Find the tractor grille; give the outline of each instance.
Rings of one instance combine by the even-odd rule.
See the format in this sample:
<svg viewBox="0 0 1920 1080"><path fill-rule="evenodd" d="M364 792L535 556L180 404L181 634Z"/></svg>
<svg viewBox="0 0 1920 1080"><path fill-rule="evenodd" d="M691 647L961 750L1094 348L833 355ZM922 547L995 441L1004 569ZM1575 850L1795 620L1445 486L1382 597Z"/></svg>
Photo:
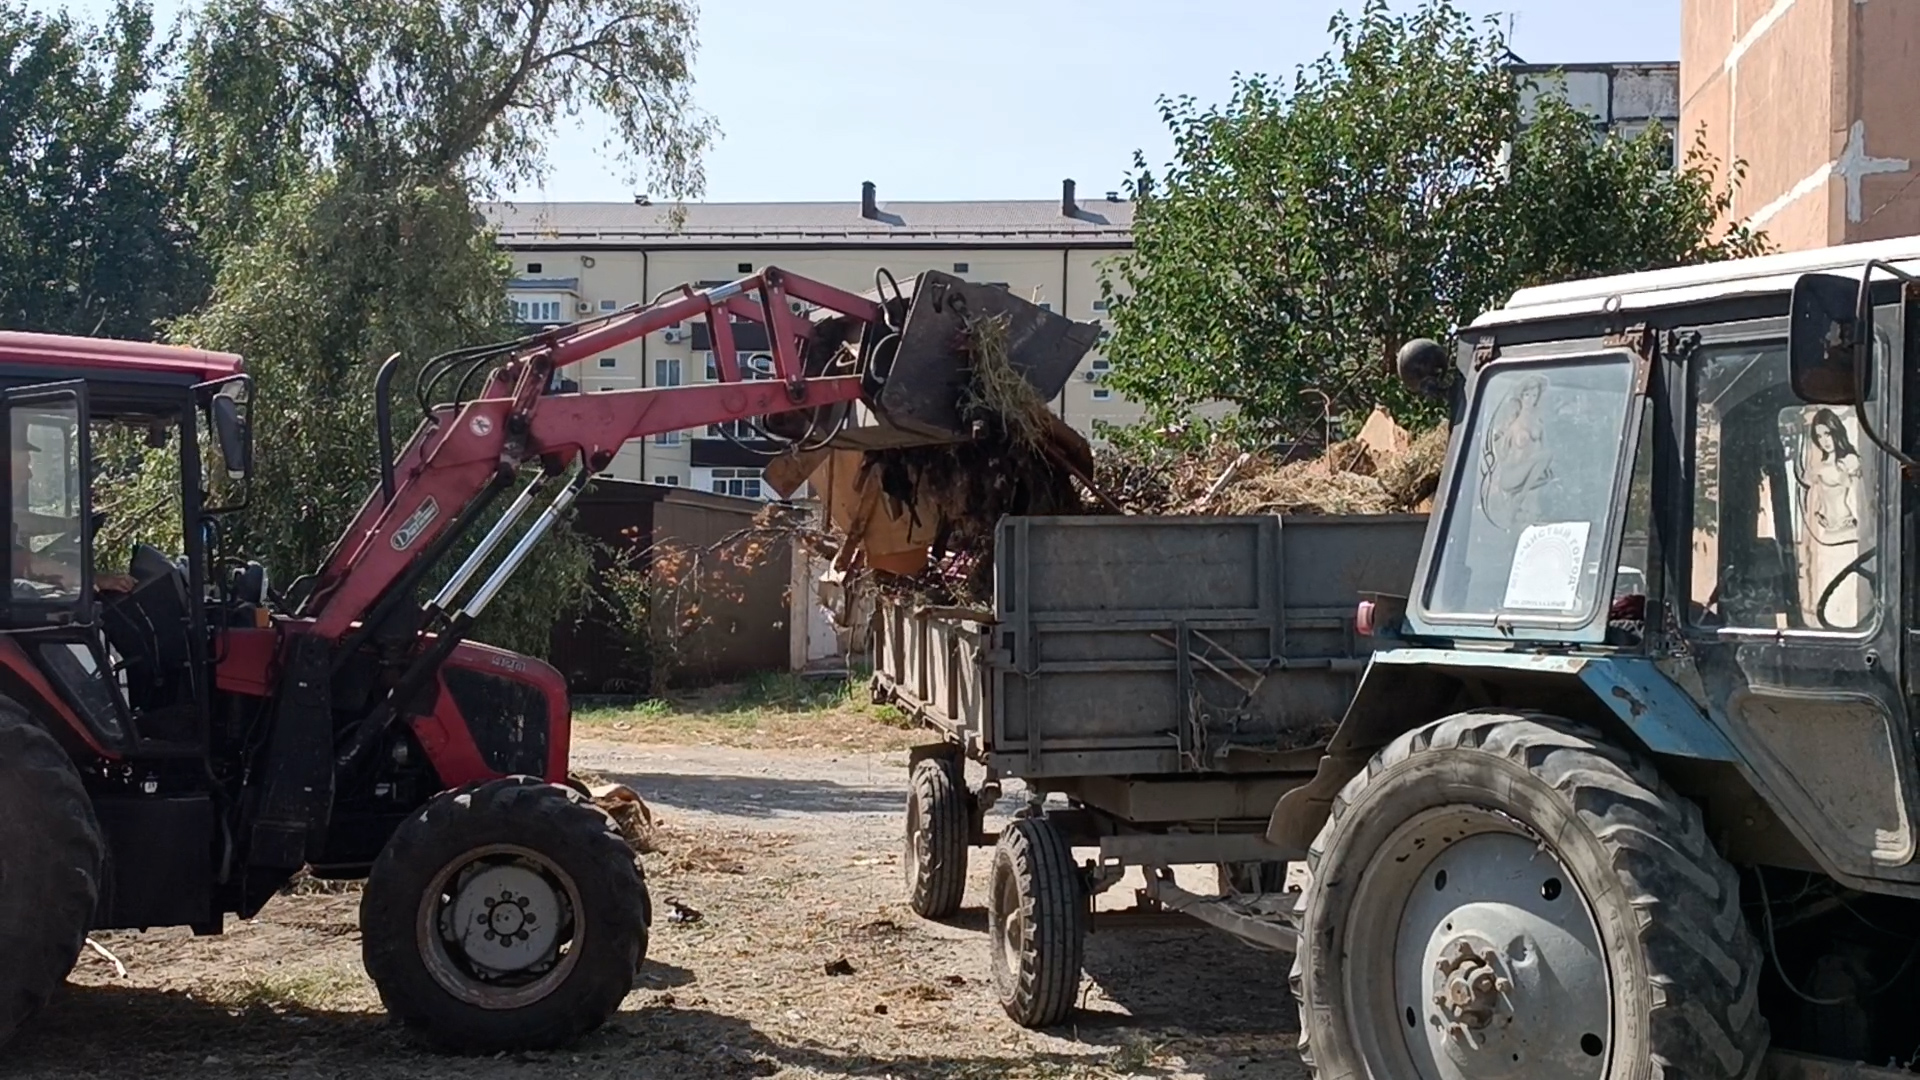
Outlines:
<svg viewBox="0 0 1920 1080"><path fill-rule="evenodd" d="M537 686L488 672L446 666L441 675L486 765L500 774L544 776L548 759L549 735L549 703Z"/></svg>

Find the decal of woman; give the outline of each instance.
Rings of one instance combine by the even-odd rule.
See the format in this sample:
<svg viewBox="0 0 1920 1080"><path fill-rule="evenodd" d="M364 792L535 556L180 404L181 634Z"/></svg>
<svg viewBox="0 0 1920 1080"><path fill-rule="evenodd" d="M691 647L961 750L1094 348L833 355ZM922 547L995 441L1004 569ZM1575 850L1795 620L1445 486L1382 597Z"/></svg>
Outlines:
<svg viewBox="0 0 1920 1080"><path fill-rule="evenodd" d="M1541 403L1546 387L1546 379L1539 375L1524 376L1496 409L1481 452L1480 502L1483 515L1496 526L1507 531L1538 521L1540 492L1552 479L1552 453L1544 440L1544 418Z"/></svg>
<svg viewBox="0 0 1920 1080"><path fill-rule="evenodd" d="M1858 519L1853 495L1861 473L1861 463L1844 425L1831 409L1820 408L1807 424L1807 441L1799 479L1802 489L1803 513L1809 535L1818 544L1829 546L1852 543L1858 540Z"/></svg>

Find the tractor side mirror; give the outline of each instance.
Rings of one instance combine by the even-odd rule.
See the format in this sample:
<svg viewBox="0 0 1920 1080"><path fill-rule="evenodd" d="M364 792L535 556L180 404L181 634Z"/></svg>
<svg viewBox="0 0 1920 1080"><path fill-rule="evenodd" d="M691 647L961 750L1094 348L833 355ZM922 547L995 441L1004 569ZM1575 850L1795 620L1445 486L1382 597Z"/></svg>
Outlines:
<svg viewBox="0 0 1920 1080"><path fill-rule="evenodd" d="M1869 339L1872 325L1858 326L1857 306L1860 282L1838 275L1810 272L1797 278L1791 296L1789 339L1790 378L1794 394L1807 403L1829 405L1851 405L1868 395L1868 387L1855 385L1855 343Z"/></svg>
<svg viewBox="0 0 1920 1080"><path fill-rule="evenodd" d="M223 392L213 396L210 406L215 431L229 478L236 480L246 479L251 473L251 449L250 428L240 409L239 404L233 395Z"/></svg>

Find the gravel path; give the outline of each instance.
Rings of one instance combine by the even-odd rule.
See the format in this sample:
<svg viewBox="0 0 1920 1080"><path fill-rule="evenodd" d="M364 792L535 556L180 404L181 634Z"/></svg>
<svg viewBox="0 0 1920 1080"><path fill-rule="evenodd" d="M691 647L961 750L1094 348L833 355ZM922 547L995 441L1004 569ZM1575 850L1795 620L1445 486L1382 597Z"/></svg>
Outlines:
<svg viewBox="0 0 1920 1080"><path fill-rule="evenodd" d="M99 957L84 957L71 987L6 1055L0 1073L35 1080L125 1073L160 1080L233 1076L482 1078L607 1077L700 1080L723 1077L1076 1078L1305 1078L1292 1049L1297 1023L1284 980L1289 957L1249 949L1212 930L1182 924L1098 930L1089 940L1082 1009L1066 1029L1026 1032L1001 1014L988 980L983 901L988 853L976 851L965 908L950 925L919 920L900 903L900 817L906 777L905 754L677 747L581 740L574 749L578 766L630 785L648 801L662 827L661 850L644 858L659 913L640 986L608 1027L569 1052L463 1062L426 1055L386 1023L372 988L358 969L357 897L352 890L279 898L251 923L231 923L222 938L194 939L183 931L104 935L102 940L130 969L124 981ZM1124 882L1102 898L1103 910L1131 904L1135 882ZM675 905L700 914L690 922L667 919ZM1018 805L1020 794L1010 788L1001 810ZM1190 887L1207 888L1212 875L1202 872Z"/></svg>

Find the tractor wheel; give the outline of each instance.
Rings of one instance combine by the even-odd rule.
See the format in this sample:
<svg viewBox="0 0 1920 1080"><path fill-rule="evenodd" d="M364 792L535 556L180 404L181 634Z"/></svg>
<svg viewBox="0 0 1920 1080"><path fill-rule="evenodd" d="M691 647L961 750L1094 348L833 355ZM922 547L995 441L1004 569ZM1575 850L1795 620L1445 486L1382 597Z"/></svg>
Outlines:
<svg viewBox="0 0 1920 1080"><path fill-rule="evenodd" d="M54 738L33 722L17 704L0 697L0 955L8 958L0 968L0 1046L9 1042L21 1024L39 1010L71 972L91 927L105 870L105 847L91 801L72 762Z"/></svg>
<svg viewBox="0 0 1920 1080"><path fill-rule="evenodd" d="M487 1054L558 1047L603 1024L630 991L646 950L650 913L643 877L634 854L608 816L568 787L516 776L440 794L396 831L372 868L360 907L364 964L389 1012L445 1052Z"/></svg>
<svg viewBox="0 0 1920 1080"><path fill-rule="evenodd" d="M1588 730L1551 717L1475 711L1433 723L1393 741L1344 787L1308 855L1312 876L1295 912L1300 941L1291 980L1300 1011L1302 1056L1316 1077L1388 1076L1419 1080L1544 1076L1599 1080L1660 1076L1723 1080L1752 1077L1769 1040L1756 998L1763 957L1743 918L1735 870L1711 847L1697 807L1673 793L1652 768Z"/></svg>
<svg viewBox="0 0 1920 1080"><path fill-rule="evenodd" d="M1082 974L1088 900L1083 876L1064 837L1044 818L1014 819L1002 833L995 851L987 902L993 983L1003 1008L1014 1021L1028 1028L1042 1028L1064 1022L1075 1006Z"/></svg>
<svg viewBox="0 0 1920 1080"><path fill-rule="evenodd" d="M967 876L971 820L969 800L957 760L929 758L918 761L912 769L905 823L905 847L902 860L909 905L916 914L931 919L951 918L961 907Z"/></svg>

